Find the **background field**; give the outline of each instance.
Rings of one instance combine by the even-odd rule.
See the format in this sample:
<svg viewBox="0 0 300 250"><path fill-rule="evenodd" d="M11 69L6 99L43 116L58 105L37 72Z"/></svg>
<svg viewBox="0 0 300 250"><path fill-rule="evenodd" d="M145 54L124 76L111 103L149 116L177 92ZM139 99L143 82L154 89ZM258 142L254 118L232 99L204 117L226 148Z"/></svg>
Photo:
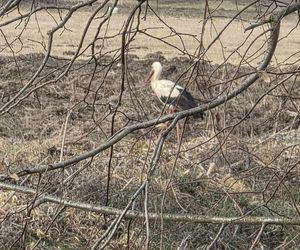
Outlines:
<svg viewBox="0 0 300 250"><path fill-rule="evenodd" d="M129 49L129 53L134 54L142 58L151 53L161 53L164 57L169 58L196 54L201 36L204 2L191 1L190 3L182 2L173 3L168 1L160 3L157 8L154 2L154 7L168 26L164 25L155 15L148 15L146 19L141 19L140 30L147 30L150 35L163 39L166 43L142 34L136 36ZM28 26L22 33L22 41L16 41L12 47L16 55L32 53L44 53L47 43L47 32L51 30L66 12L59 13L52 10L40 12L28 20ZM253 7L240 17L240 21L233 21L221 37L219 42L215 43L206 54L209 61L219 64L242 44L251 31L244 32L245 28L249 26L249 22L254 23L256 13ZM92 9L86 9L76 12L64 30L56 34L53 45L52 55L61 57L70 58L75 52L87 22L86 18ZM131 1L124 1L119 7L119 13L113 15L110 22L100 34L109 38L98 41L96 48L104 53L118 49L121 45L121 39L120 32L128 16L130 9L133 5ZM218 7L213 19L208 20L207 29L203 38L206 48L230 20L231 17L247 3L240 2L238 7L231 1L224 1L221 5L217 0L209 4L211 9ZM293 15L283 20L280 37L285 38L289 33L288 39L282 39L275 54L279 63L286 60L289 56L294 55L287 61L292 62L297 59L297 54L300 43L300 33L292 29L297 26L297 15ZM3 32L9 42L13 42L25 26L14 23L3 28ZM85 38L83 48L93 40L95 31L103 18L99 18L93 22ZM228 61L237 65L251 42L251 38L239 49L239 53L234 53ZM1 39L0 43L1 55L13 56L11 50L6 44L5 40ZM267 36L262 36L249 50L248 55L258 50ZM256 28L251 36L253 39L263 32L263 28ZM82 60L90 57L91 51L89 50L83 53ZM14 12L8 16L6 20L13 18L18 14ZM25 6L21 9L21 13L25 13L29 10ZM178 34L173 33L170 27L174 29ZM101 11L99 16L103 15L105 11ZM180 51L173 47L179 47ZM258 59L253 61L257 63Z"/></svg>

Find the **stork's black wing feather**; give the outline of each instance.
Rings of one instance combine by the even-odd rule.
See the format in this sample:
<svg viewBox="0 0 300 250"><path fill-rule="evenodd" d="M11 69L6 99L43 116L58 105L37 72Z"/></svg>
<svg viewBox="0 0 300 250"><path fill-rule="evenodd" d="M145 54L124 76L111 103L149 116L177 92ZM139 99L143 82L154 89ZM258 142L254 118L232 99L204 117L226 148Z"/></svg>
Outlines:
<svg viewBox="0 0 300 250"><path fill-rule="evenodd" d="M176 86L178 91L180 91L180 95L179 95L174 102L174 105L178 108L184 110L190 109L198 106L195 100L191 94L183 88L180 86ZM194 118L202 118L203 120L203 113L199 113L194 115Z"/></svg>
<svg viewBox="0 0 300 250"><path fill-rule="evenodd" d="M174 98L166 96L161 96L159 97L161 101L161 102L165 104L166 103L167 104L174 105L175 101L176 103L177 98Z"/></svg>
<svg viewBox="0 0 300 250"><path fill-rule="evenodd" d="M176 105L180 108L184 110L196 107L197 105L193 97L189 92L185 90L181 90L180 92L181 92L176 101Z"/></svg>

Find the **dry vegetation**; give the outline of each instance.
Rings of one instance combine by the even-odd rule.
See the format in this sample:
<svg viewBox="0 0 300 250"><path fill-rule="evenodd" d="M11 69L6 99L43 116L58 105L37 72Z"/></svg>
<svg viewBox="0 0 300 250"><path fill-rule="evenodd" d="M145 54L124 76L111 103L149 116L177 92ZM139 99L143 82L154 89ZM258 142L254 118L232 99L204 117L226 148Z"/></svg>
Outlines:
<svg viewBox="0 0 300 250"><path fill-rule="evenodd" d="M20 185L39 190L38 194L50 194L63 199L101 206L108 206L123 209L145 178L152 154L157 144L158 129L154 126L135 131L109 149L98 154L94 157L58 170L18 177L18 172L37 166L57 163L93 149L108 139L113 133L130 125L157 118L161 110L161 105L148 86L142 84L152 62L159 60L164 66L163 77L174 80L179 79L182 85L189 83L188 88L200 103L208 103L222 93L237 87L253 69L265 47L260 48L266 37L257 40L248 53L249 58L240 64L241 58L251 41L247 42L238 50L248 34L244 32L245 22L234 21L218 42L207 52L195 71L182 75L194 62L201 26L200 18L170 16L168 11L162 13L163 19L178 32L185 32L189 23L188 36L183 35L186 50L184 54L156 39L152 40L140 33L131 44L127 60L125 88L122 97L122 104L115 113L115 105L120 95L122 70L113 50L120 47L121 37L97 41L96 49L101 51L96 69L88 51L78 58L66 76L35 91L34 87L56 78L65 69L65 65L74 54L80 39L88 10L76 14L63 32L55 37L52 56L26 96L20 103L0 117L0 166L1 182ZM253 216L290 219L299 218L300 201L299 188L300 122L300 85L297 72L299 34L293 28L298 24L294 15L282 23L281 40L271 65L266 73L249 89L223 105L206 112L204 120L187 119L182 144L177 146L174 130L168 135L157 167L152 177L147 194L149 198L148 211L159 214L190 214L225 217ZM45 201L34 207L34 200L39 200L39 196L0 190L0 214L1 222L0 243L4 248L18 249L22 246L31 249L90 249L109 226L115 216L74 208ZM212 243L217 234L221 232L211 249L248 249L254 242L261 228L261 224L227 224L197 223L164 220L159 215L156 220L150 220L150 249L204 249ZM0 84L1 106L9 101L31 78L43 61L43 46L32 41L46 42L46 33L54 24L52 18L59 20L57 14L44 12L31 19L22 37L23 46L17 43L10 48L5 48L5 41L0 40ZM106 249L143 249L147 237L144 218L124 219ZM280 224L276 225L267 224L260 236L255 247L269 249L294 248L299 245L299 225ZM162 24L152 13L141 21L141 30L151 27L149 33L160 38L170 34L169 28ZM131 4L124 0L125 13L113 16L105 31L107 36L119 34ZM216 18L206 24L212 30L205 32L204 45L208 45L229 19L225 18ZM2 29L9 42L20 32L21 26L14 29L10 26ZM134 209L143 212L145 192L135 200ZM98 20L96 19L85 39L85 43L91 42ZM165 40L182 49L178 43L179 36L174 36ZM229 14L236 10L226 0L222 10L230 9ZM253 37L262 32L262 27L253 31ZM232 52L232 57L224 64L224 58ZM164 8L168 8L170 3L166 0ZM17 14L13 11L7 18ZM10 56L13 48L15 57ZM281 81L290 75L289 80ZM108 180L110 185L107 197Z"/></svg>

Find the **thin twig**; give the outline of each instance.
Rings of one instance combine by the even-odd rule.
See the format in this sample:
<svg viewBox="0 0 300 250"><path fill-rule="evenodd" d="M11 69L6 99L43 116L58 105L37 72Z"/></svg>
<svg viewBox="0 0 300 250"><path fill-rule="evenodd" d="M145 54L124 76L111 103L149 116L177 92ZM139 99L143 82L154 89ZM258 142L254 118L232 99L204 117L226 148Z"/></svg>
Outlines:
<svg viewBox="0 0 300 250"><path fill-rule="evenodd" d="M222 224L217 234L214 239L209 246L206 247L206 250L208 250L212 249L214 245L217 241L221 235L224 230L226 226L226 224Z"/></svg>
<svg viewBox="0 0 300 250"><path fill-rule="evenodd" d="M262 223L262 225L259 232L258 233L254 241L249 249L249 250L253 250L255 246L258 242L261 237L262 234L266 226L266 223Z"/></svg>

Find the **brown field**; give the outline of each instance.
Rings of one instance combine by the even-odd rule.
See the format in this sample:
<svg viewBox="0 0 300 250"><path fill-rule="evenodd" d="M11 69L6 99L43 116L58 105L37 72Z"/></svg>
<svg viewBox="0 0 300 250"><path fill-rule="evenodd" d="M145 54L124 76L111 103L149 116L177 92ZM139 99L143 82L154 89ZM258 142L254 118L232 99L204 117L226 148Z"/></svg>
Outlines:
<svg viewBox="0 0 300 250"><path fill-rule="evenodd" d="M112 129L116 132L129 125L157 118L161 111L161 104L148 86L143 83L152 62L159 60L164 64L163 77L176 81L194 61L194 55L199 45L201 22L197 15L202 16L203 2L187 0L191 4L187 5L180 1L175 4L170 0L162 2L160 16L182 36L177 36L152 14L141 20L140 29L169 43L169 45L139 33L131 44L128 51L125 84L121 105L114 116L114 105L120 96L121 68L118 61L113 60L114 53L120 53L121 39L120 31L132 6L131 1L125 0L120 3L125 9L114 15L99 37L106 37L96 42L97 64L89 61L91 53L88 49L75 62L68 74L56 81L50 82L60 75L69 59L74 55L90 13L88 10L77 12L64 29L56 33L51 55L43 71L22 95L20 103L0 117L0 183L14 184L38 190L39 194L50 194L62 199L98 206L106 206L123 209L146 177L152 153L157 145L158 130L155 126L135 131L110 148L96 155L91 162L86 160L62 169L20 177L15 174L20 171L63 161L94 149L110 137ZM281 30L281 38L272 64L268 69L269 80L261 78L251 87L223 105L206 112L203 120L191 118L186 123L181 149L176 142L174 129L167 138L157 168L149 182L149 211L159 214L170 213L226 217L262 216L292 219L299 217L300 199L299 191L300 179L299 161L300 149L300 83L297 74L280 84L284 78L296 69L299 58L300 35L296 16L284 19ZM0 189L0 249L90 249L116 217L46 202L32 208L34 196ZM188 89L201 105L238 86L253 69L248 65L256 65L260 58L258 54L263 51L264 36L255 42L240 65L241 57L255 37L262 32L264 28L256 28L243 46L239 48L250 32L244 33L244 28L249 24L245 21L233 21L215 44L206 53L204 59L193 73L189 70L179 79L182 85L188 84ZM43 12L31 18L22 32L23 24L0 27L6 39L0 39L0 107L10 100L33 76L43 60L48 31L60 20L56 12ZM150 221L150 249L205 249L211 243L222 227L218 224L165 221L160 218ZM299 225L276 225L266 224L255 249L295 248L300 245ZM107 249L144 249L146 236L145 219L123 219ZM257 237L262 225L235 225L228 223L211 249L249 249ZM218 17L207 23L204 42L206 48L230 19L236 8L235 1L224 1L218 12ZM98 24L104 19L100 18L93 21L85 38L81 52L92 41ZM136 198L135 209L143 212L145 193ZM242 17L248 20L255 15L253 8ZM106 201L109 168L110 187L108 201ZM15 13L10 13L0 24L14 17ZM211 8L217 7L217 1L211 1ZM21 40L15 39L22 30ZM224 63L226 57L232 53L231 57ZM6 44L16 40L10 47ZM242 6L249 1L240 1Z"/></svg>
<svg viewBox="0 0 300 250"><path fill-rule="evenodd" d="M149 15L145 20L141 19L140 30L147 30L148 34L162 39L169 44L164 43L157 39L152 38L142 34L138 34L130 45L129 52L143 59L147 54L160 52L166 58L190 55L195 55L199 46L199 42L202 24L201 18L190 18L185 15L180 17L164 15L162 17L166 24L174 29L180 36L174 33L155 16ZM18 40L13 43L12 47L16 55L35 53L45 53L45 48L47 44L47 32L51 30L60 19L58 13L53 11L51 12L42 12L35 15L35 17L30 19L25 30L23 30L24 26L20 25L16 27L16 23L2 28L8 42L12 42L22 32L21 40ZM244 33L244 28L250 25L249 23L240 21L233 21L220 38L206 53L206 59L214 63L222 63L226 57L233 53L228 62L234 64L240 63L241 57L245 52L249 45L263 30L262 28L256 28L250 37L240 49L239 47L245 40L250 31ZM76 12L64 30L56 32L51 55L56 56L70 58L75 52L82 36L83 31L86 25L89 12L85 11ZM120 32L127 18L127 13L122 13L122 8L119 13L114 15L104 30L99 35L107 38L98 41L96 47L96 52L100 51L106 53L120 48L121 44L121 37ZM286 62L287 58L289 62L295 62L298 58L300 35L297 28L291 32L287 38L281 40L276 51L276 63ZM217 17L207 22L206 30L203 40L204 47L208 47L212 41L220 31L231 20L228 18ZM93 40L96 29L103 18L99 18L92 22L86 35L84 40L83 49ZM297 17L291 17L284 20L282 24L281 33L281 37L284 38L295 26L297 22ZM259 49L267 38L263 36L255 42L246 55L250 56ZM4 55L12 56L11 49L6 46L6 41L1 38L0 43L1 54ZM91 53L90 48L80 57L83 59L89 58ZM13 18L14 14L10 14L7 19ZM256 63L261 59L252 60ZM295 56L288 58L291 54ZM110 55L115 54L112 51Z"/></svg>

